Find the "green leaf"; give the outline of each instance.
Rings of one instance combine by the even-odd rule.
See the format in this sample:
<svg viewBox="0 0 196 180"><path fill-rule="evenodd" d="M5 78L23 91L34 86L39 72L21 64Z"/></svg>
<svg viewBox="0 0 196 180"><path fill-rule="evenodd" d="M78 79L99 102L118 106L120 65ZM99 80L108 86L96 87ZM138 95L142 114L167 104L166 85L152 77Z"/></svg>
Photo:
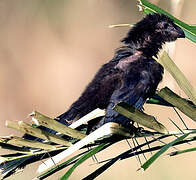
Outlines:
<svg viewBox="0 0 196 180"><path fill-rule="evenodd" d="M165 51L164 51L159 59L156 59L160 64L164 66L164 67L172 76L175 80L179 86L191 100L195 105L196 103L196 91L189 81L187 79L185 76L168 55Z"/></svg>
<svg viewBox="0 0 196 180"><path fill-rule="evenodd" d="M144 12L145 13L147 14L152 13L160 13L164 14L174 20L174 21L178 26L182 28L184 32L186 37L190 40L196 43L196 30L195 25L189 25L181 21L173 16L169 13L155 5L145 0L139 0L140 4L140 6Z"/></svg>
<svg viewBox="0 0 196 180"><path fill-rule="evenodd" d="M147 149L135 152L137 151L135 150L141 149L139 148L145 147L145 146L153 143L157 141L168 137L172 135L164 135L157 138L153 138L153 139L149 141L139 145L126 151L115 157L111 159L105 160L104 159L105 164L81 180L89 180L94 179L103 173L115 163L120 160L126 159L137 155L145 153L154 151L162 148L164 146L156 146L149 149ZM188 138L185 140L180 141L175 144L172 145L174 146L186 143L191 142L196 140L196 136ZM196 130L191 130L190 134L195 133L196 133ZM101 161L100 163L102 163Z"/></svg>
<svg viewBox="0 0 196 180"><path fill-rule="evenodd" d="M196 151L196 147L192 147L194 148L191 148L179 151L176 151L169 154L171 156L173 156L185 153L189 152Z"/></svg>
<svg viewBox="0 0 196 180"><path fill-rule="evenodd" d="M73 157L72 157L66 161L58 165L53 168L52 168L44 173L38 176L37 179L42 180L40 179L44 179L46 178L52 174L53 174L58 171L62 169L63 168L64 168L69 165L70 165L70 163L78 158L85 153L87 152L83 152L83 153L78 154Z"/></svg>
<svg viewBox="0 0 196 180"><path fill-rule="evenodd" d="M146 101L146 103L151 104L153 104L165 106L173 107L173 105L169 103L162 98L156 94L154 96Z"/></svg>
<svg viewBox="0 0 196 180"><path fill-rule="evenodd" d="M124 102L119 102L121 103L116 104L113 109L120 114L123 115L128 118L144 126L145 127L152 129L164 134L167 134L168 132L164 125L163 125L157 121L154 117L144 113L133 106L130 105Z"/></svg>
<svg viewBox="0 0 196 180"><path fill-rule="evenodd" d="M67 180L75 169L75 168L81 164L86 160L101 150L109 143L103 143L98 146L92 149L92 150L85 154L79 159L78 160L64 175L64 176L61 177L60 180Z"/></svg>
<svg viewBox="0 0 196 180"><path fill-rule="evenodd" d="M196 30L196 25L188 25L194 30Z"/></svg>
<svg viewBox="0 0 196 180"><path fill-rule="evenodd" d="M188 116L189 117L196 122L196 106L187 101L176 94L167 87L166 87L162 89L158 92L159 97L160 96L177 108L182 112Z"/></svg>
<svg viewBox="0 0 196 180"><path fill-rule="evenodd" d="M56 131L71 137L78 139L82 139L87 136L86 135L81 133L80 132L65 125L57 121L56 121L53 119L44 115L37 111L35 111L29 115L32 117L33 121L38 122L40 126L41 125L48 128Z"/></svg>
<svg viewBox="0 0 196 180"><path fill-rule="evenodd" d="M148 160L140 167L144 170L145 170L161 155L166 151L173 145L178 142L181 141L187 137L190 133L186 133L188 134L185 134L181 136L173 141L162 147L160 151L157 152Z"/></svg>

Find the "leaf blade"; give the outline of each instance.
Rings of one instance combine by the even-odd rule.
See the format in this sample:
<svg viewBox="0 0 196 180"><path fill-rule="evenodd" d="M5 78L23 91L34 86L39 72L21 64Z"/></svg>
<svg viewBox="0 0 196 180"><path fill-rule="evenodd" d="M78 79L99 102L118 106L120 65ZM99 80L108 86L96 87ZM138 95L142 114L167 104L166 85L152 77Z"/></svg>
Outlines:
<svg viewBox="0 0 196 180"><path fill-rule="evenodd" d="M176 139L162 147L161 150L160 150L157 152L149 159L142 165L140 169L142 168L144 171L153 163L156 159L166 151L173 145L178 142L181 141L187 137L190 133L186 133L188 134L185 134Z"/></svg>
<svg viewBox="0 0 196 180"><path fill-rule="evenodd" d="M106 146L106 143L103 143L98 146L94 148L89 152L84 155L70 168L60 179L61 180L67 180L76 168L78 166L84 162L86 160L98 152Z"/></svg>

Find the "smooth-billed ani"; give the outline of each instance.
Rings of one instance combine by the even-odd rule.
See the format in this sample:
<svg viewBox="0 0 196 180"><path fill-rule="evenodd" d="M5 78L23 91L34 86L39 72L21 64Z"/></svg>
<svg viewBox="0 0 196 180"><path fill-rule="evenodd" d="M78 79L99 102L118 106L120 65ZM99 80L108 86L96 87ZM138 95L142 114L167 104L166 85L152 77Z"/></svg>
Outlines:
<svg viewBox="0 0 196 180"><path fill-rule="evenodd" d="M93 79L82 94L77 101L72 104L68 111L56 118L60 122L68 125L77 120L86 114L97 108L106 109L106 116L101 119L97 119L97 121L92 120L88 126L88 133L108 122L116 122L127 127L133 128L128 119L120 115L112 109L117 102L122 101L129 103L137 108L141 109L147 98L151 97L154 93L159 83L162 79L163 67L151 57L156 56L159 50L165 42L175 41L176 39L185 37L184 32L179 27L174 24L172 20L164 15L158 14L151 14L153 15L148 15L139 22L129 31L127 35L122 41L125 45L116 51L114 58L110 61L102 66ZM0 167L4 173L8 173L10 175L14 173L16 168L23 167L34 159L36 159L40 156L31 156L26 158L20 163L16 160L6 163L6 167L3 162ZM22 138L39 141L43 141L42 139L26 134ZM39 127L52 133L56 133L55 131L41 126Z"/></svg>
<svg viewBox="0 0 196 180"><path fill-rule="evenodd" d="M174 41L178 38L184 38L185 36L183 30L176 25L174 23L170 18L162 14L149 14L140 21L130 30L125 38L121 42L125 44L125 45L117 50L113 59L107 63L103 65L81 95L78 100L74 102L68 110L68 111L56 118L60 122L68 125L77 120L88 113L97 108L106 109L106 116L97 122L91 122L89 131L92 131L104 124L108 122L116 122L124 126L128 126L130 124L130 120L120 115L112 109L115 104L120 101L123 101L132 105L139 109L141 109L147 98L153 96L160 81L162 80L163 68L160 64L153 59L161 48L164 43Z"/></svg>

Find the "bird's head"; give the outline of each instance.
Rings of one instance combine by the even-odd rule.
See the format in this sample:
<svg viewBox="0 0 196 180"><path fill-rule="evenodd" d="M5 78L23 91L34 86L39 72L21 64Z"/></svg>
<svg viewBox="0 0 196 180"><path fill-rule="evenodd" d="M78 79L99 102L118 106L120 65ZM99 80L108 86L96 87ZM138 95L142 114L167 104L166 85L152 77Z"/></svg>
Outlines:
<svg viewBox="0 0 196 180"><path fill-rule="evenodd" d="M162 41L159 43L162 43L174 41L178 38L183 38L186 36L185 35L182 29L175 24L174 23L172 19L163 14L159 14L155 13L156 14L149 14L140 21L134 25L134 27L128 32L127 36L123 39L122 38L122 42L126 44L130 44L138 42L142 43L142 41Z"/></svg>
<svg viewBox="0 0 196 180"><path fill-rule="evenodd" d="M122 40L123 43L129 45L127 46L131 47L133 52L137 52L139 51L146 55L147 56L152 56L157 55L157 54L159 50L165 42L169 42L174 41L178 38L182 38L186 37L182 29L175 24L174 24L173 20L168 17L162 14L158 14L154 13L156 14L149 14L140 21L134 25L134 27L128 32L127 36L123 39Z"/></svg>
<svg viewBox="0 0 196 180"><path fill-rule="evenodd" d="M180 27L175 24L174 24L173 20L172 20L166 16L161 14L158 19L157 23L155 25L155 35L160 36L165 42L169 42L174 41L178 38L185 38L185 35L183 31Z"/></svg>

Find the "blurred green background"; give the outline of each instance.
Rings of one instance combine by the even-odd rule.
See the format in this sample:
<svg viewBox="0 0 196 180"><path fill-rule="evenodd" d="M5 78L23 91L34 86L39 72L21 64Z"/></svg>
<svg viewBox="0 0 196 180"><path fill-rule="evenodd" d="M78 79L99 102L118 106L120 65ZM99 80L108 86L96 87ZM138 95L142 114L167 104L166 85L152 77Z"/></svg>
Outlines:
<svg viewBox="0 0 196 180"><path fill-rule="evenodd" d="M70 105L80 94L102 64L112 59L115 49L121 46L120 41L125 35L129 29L128 27L116 28L111 29L107 26L111 24L128 23L133 24L141 19L143 15L136 6L136 0L85 0L81 1L73 0L60 0L56 1L46 0L17 0L13 1L9 0L1 0L0 3L0 106L0 116L1 136L13 134L23 135L13 130L7 129L4 124L6 120L20 120L31 121L26 116L34 110L37 110L49 116L54 117L64 112ZM120 179L155 180L153 179L182 180L187 179L192 180L196 180L195 167L195 153L188 154L171 158L164 156L154 163L145 173L137 172L139 164L136 158L129 159L118 162L97 179L111 179L115 180ZM178 66L186 76L194 87L196 86L195 70L196 64L195 57L196 47L193 43L186 39L178 40L173 58ZM181 125L178 118L172 109L159 106L147 105L145 107L146 112L155 116L170 129L176 128L168 124L168 117L176 121ZM177 16L182 20L191 24L195 23L196 15L195 10L196 4L196 0L190 0L183 3L181 11ZM94 164L93 160L89 159L74 172L70 179L75 180L80 179L100 166ZM102 160L113 156L128 149L128 145L124 141L97 155L98 160ZM36 169L40 163L39 162L27 167L24 172L12 177L7 178L16 180L31 179L35 176ZM168 86L177 93L183 96L184 94L177 86L167 72L160 87ZM171 5L171 0L154 0L159 6L170 12L174 10ZM66 168L47 179L51 180L56 179L65 173ZM191 120L182 115L189 127L195 127ZM0 150L0 154L8 152L4 150Z"/></svg>

